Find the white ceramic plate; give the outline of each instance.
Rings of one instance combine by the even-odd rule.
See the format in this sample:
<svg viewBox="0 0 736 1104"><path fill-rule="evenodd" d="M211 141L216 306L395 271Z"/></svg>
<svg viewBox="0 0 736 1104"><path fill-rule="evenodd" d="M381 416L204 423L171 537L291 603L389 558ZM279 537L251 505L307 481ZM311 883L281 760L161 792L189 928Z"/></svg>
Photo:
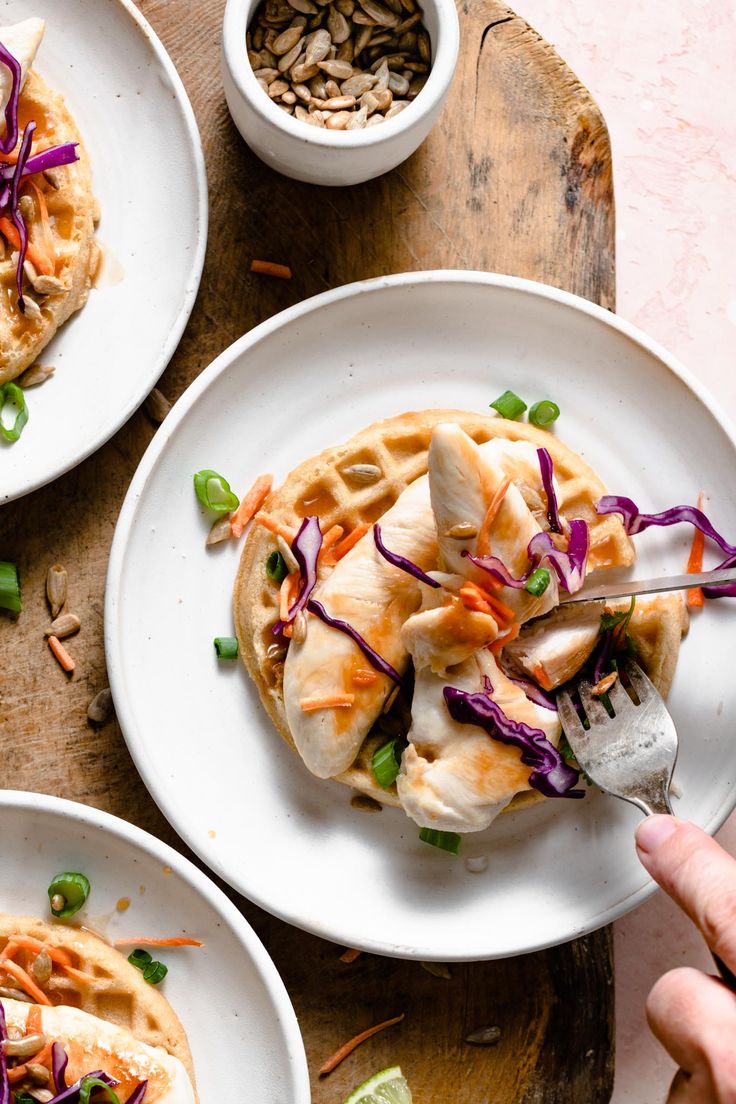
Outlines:
<svg viewBox="0 0 736 1104"><path fill-rule="evenodd" d="M26 394L31 417L19 442L0 448L0 502L19 497L60 476L98 448L126 421L156 383L176 347L194 303L202 268L207 234L207 186L200 139L191 106L177 72L153 30L129 0L56 0L45 8L35 0L0 0L0 26L40 14L46 19L46 33L34 66L49 85L63 94L84 139L92 165L94 190L100 201L102 214L98 235L107 256L98 288L92 288L87 305L63 326L38 360L56 367L56 376Z"/></svg>
<svg viewBox="0 0 736 1104"><path fill-rule="evenodd" d="M310 1094L305 1054L294 1011L278 973L252 928L223 893L185 858L150 835L120 819L76 803L42 795L7 791L0 794L0 867L3 872L2 909L16 915L48 916L47 885L62 870L82 870L93 886L87 903L77 917L111 940L139 935L168 936L185 933L204 940L205 947L155 953L170 969L161 988L184 1024L192 1051L200 1099L204 1102L231 1099L233 1062L247 1074L248 1099L268 1104L309 1104ZM130 899L127 910L117 911L117 903Z"/></svg>
<svg viewBox="0 0 736 1104"><path fill-rule="evenodd" d="M530 401L552 396L563 410L558 433L597 469L612 491L632 496L644 509L659 509L709 492L713 522L735 537L734 439L698 386L648 339L606 311L552 288L502 276L453 272L388 277L331 291L278 315L235 343L204 372L176 405L141 462L120 516L110 561L106 613L107 656L119 718L136 763L158 804L187 842L209 865L258 904L295 924L339 942L397 956L458 960L513 955L566 940L612 920L643 900L654 888L635 858L632 833L639 815L633 808L596 792L581 802L559 800L500 818L488 832L464 839L464 856L488 855L488 867L482 875L418 840L416 826L392 808L373 815L352 809L346 787L312 778L273 730L242 667L215 661L212 639L232 632L231 590L241 548L232 544L205 551L207 528L192 489L192 472L207 466L222 472L242 493L264 469L280 480L297 462L384 416L433 406L484 410L508 386ZM676 777L684 793L678 809L713 832L732 808L736 763L732 645L735 608L721 601L702 613L684 644L670 704L683 742ZM683 570L690 533L649 531L638 540L642 577Z"/></svg>

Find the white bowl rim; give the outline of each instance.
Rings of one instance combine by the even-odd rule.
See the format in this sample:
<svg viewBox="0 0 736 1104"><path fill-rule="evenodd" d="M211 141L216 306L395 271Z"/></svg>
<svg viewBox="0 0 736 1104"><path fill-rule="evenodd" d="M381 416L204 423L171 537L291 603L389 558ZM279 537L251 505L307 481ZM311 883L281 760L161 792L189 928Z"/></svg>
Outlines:
<svg viewBox="0 0 736 1104"><path fill-rule="evenodd" d="M57 815L93 832L99 829L137 849L144 851L166 867L170 868L222 916L252 962L256 971L273 1003L278 1022L284 1033L286 1047L291 1058L294 1078L299 1094L292 1104L310 1104L311 1099L306 1054L295 1011L284 983L265 947L246 918L210 878L178 851L143 829L110 813L64 798L33 792L5 790L0 792L0 808Z"/></svg>
<svg viewBox="0 0 736 1104"><path fill-rule="evenodd" d="M509 275L473 270L442 269L387 275L343 285L301 301L262 322L230 345L205 368L179 399L169 418L169 432L155 435L142 458L130 484L120 512L111 547L105 590L104 627L106 660L119 723L132 758L141 772L141 737L131 708L122 690L124 677L115 641L126 542L136 521L136 509L172 433L216 377L227 371L236 359L286 324L340 300L393 287L404 287L430 283L481 284L523 292L580 311L619 333L655 357L676 377L689 387L736 447L736 427L706 387L656 340L607 309L570 292L543 283ZM296 902L292 908L276 910L251 887L234 886L237 890L258 906L285 921L322 938L345 945L346 933L333 930L329 917L305 921ZM589 918L585 927L570 934L575 939L605 926L640 905L658 890L651 878L629 896ZM412 959L433 959L429 948L394 944L361 936L360 949L385 956ZM201 842L188 831L185 823L169 821L186 843L216 874L232 885L230 872L201 846ZM736 788L730 802L726 801L702 829L713 835L721 828L736 804ZM144 783L164 815L169 819L164 785L149 777ZM488 958L486 954L469 955L458 948L457 954L442 954L442 961L468 961ZM542 939L526 948L524 953L535 952L556 944Z"/></svg>
<svg viewBox="0 0 736 1104"><path fill-rule="evenodd" d="M259 86L248 61L245 40L247 25L246 9L251 0L227 0L223 22L222 54L228 72L240 95L264 122L277 128L298 141L332 149L351 149L382 145L411 130L418 121L440 103L454 76L460 42L459 21L454 0L422 0L436 7L439 25L435 53L426 84L422 91L410 105L380 126L351 131L333 131L304 124L276 106Z"/></svg>

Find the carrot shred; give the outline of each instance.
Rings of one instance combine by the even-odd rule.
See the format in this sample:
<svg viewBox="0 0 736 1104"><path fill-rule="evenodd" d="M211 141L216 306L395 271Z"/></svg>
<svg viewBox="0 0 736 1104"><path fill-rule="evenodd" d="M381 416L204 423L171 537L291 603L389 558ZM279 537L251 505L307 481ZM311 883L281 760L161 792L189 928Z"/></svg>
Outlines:
<svg viewBox="0 0 736 1104"><path fill-rule="evenodd" d="M21 1065L7 1070L7 1074L8 1082L12 1084L23 1080L27 1073L27 1067L26 1063Z"/></svg>
<svg viewBox="0 0 736 1104"><path fill-rule="evenodd" d="M45 1065L50 1064L52 1057L52 1043L47 1043L38 1053L37 1055L32 1058L32 1064L37 1065Z"/></svg>
<svg viewBox="0 0 736 1104"><path fill-rule="evenodd" d="M47 639L48 646L64 671L71 674L75 669L75 662L56 636L50 635Z"/></svg>
<svg viewBox="0 0 736 1104"><path fill-rule="evenodd" d="M328 552L323 561L326 566L333 566L347 554L370 529L372 527L370 523L361 523L346 536Z"/></svg>
<svg viewBox="0 0 736 1104"><path fill-rule="evenodd" d="M352 683L357 686L366 686L373 685L378 679L378 675L375 671L364 669L358 669L353 672L351 679Z"/></svg>
<svg viewBox="0 0 736 1104"><path fill-rule="evenodd" d="M299 572L292 572L284 578L281 585L279 595L279 617L282 622L288 620L289 613L298 592L299 576Z"/></svg>
<svg viewBox="0 0 736 1104"><path fill-rule="evenodd" d="M687 564L687 574L697 574L703 572L703 563L705 543L705 536L699 529L695 529L691 548ZM704 596L701 587L695 587L687 591L687 608L702 608L704 604ZM704 496L702 492L698 495L698 508L702 510L704 502Z"/></svg>
<svg viewBox="0 0 736 1104"><path fill-rule="evenodd" d="M278 522L267 514L257 513L253 520L276 535L279 535L291 545L296 535L294 531L286 526Z"/></svg>
<svg viewBox="0 0 736 1104"><path fill-rule="evenodd" d="M197 939L189 937L156 938L143 937L139 938L132 938L118 939L113 941L113 946L128 946L133 945L143 947L147 946L164 947L200 947L205 946L203 942Z"/></svg>
<svg viewBox="0 0 736 1104"><path fill-rule="evenodd" d="M20 948L19 945L14 938L11 938L0 953L0 963L8 959L12 959Z"/></svg>
<svg viewBox="0 0 736 1104"><path fill-rule="evenodd" d="M12 936L12 943L19 948L36 952L37 953L46 952L53 962L63 965L71 965L71 960L69 954L64 949L53 947L31 936L19 935Z"/></svg>
<svg viewBox="0 0 736 1104"><path fill-rule="evenodd" d="M30 976L26 971L15 962L8 958L3 960L0 967L12 976L20 985L27 994L32 997L37 1004L47 1005L51 1005L51 1001Z"/></svg>
<svg viewBox="0 0 736 1104"><path fill-rule="evenodd" d="M473 583L464 583L459 592L459 595L466 608L479 612L488 614L492 613L491 607L480 593Z"/></svg>
<svg viewBox="0 0 736 1104"><path fill-rule="evenodd" d="M34 1004L30 1009L26 1021L26 1035L40 1034L42 1030L42 1025L41 1010L39 1006Z"/></svg>
<svg viewBox="0 0 736 1104"><path fill-rule="evenodd" d="M97 979L92 975L86 973L75 968L70 965L62 964L61 969L69 976L83 984L93 984Z"/></svg>
<svg viewBox="0 0 736 1104"><path fill-rule="evenodd" d="M251 263L251 273L267 275L283 279L292 279L292 271L288 266L272 262L254 259Z"/></svg>
<svg viewBox="0 0 736 1104"><path fill-rule="evenodd" d="M501 628L506 628L514 619L515 615L513 610L499 599L474 582L468 581L460 589L459 594L466 608L492 615Z"/></svg>
<svg viewBox="0 0 736 1104"><path fill-rule="evenodd" d="M351 693L338 693L331 695L317 695L310 697L301 698L299 702L302 711L307 712L313 711L325 708L350 708L354 703L355 699L355 695Z"/></svg>
<svg viewBox="0 0 736 1104"><path fill-rule="evenodd" d="M509 643L518 637L520 630L520 624L517 622L509 626L507 633L502 637L497 639L490 645L489 649L494 656L498 656L502 649Z"/></svg>
<svg viewBox="0 0 736 1104"><path fill-rule="evenodd" d="M480 528L477 540L477 556L488 556L491 551L490 530L511 483L511 479L507 477L498 487L491 500Z"/></svg>
<svg viewBox="0 0 736 1104"><path fill-rule="evenodd" d="M335 524L323 536L322 544L319 555L319 561L323 560L326 554L340 539L343 536L344 530L342 526Z"/></svg>
<svg viewBox="0 0 736 1104"><path fill-rule="evenodd" d="M230 520L231 531L234 538L240 538L246 525L250 522L261 507L270 493L273 485L273 478L271 474L259 476L249 490L243 497L239 505Z"/></svg>
<svg viewBox="0 0 736 1104"><path fill-rule="evenodd" d="M348 948L343 954L339 956L339 961L340 961L346 964L351 964L362 954L361 950L354 948Z"/></svg>
<svg viewBox="0 0 736 1104"><path fill-rule="evenodd" d="M26 252L26 257L34 266L41 275L53 275L55 270L45 255L29 240ZM20 240L17 229L8 218L3 216L0 220L0 231L5 237L13 249L20 250Z"/></svg>
<svg viewBox="0 0 736 1104"><path fill-rule="evenodd" d="M354 1050L362 1043L379 1032L400 1022L404 1019L406 1014L402 1013L397 1016L376 1025L360 1033L340 1047L322 1066L319 1071L319 1075L326 1075L330 1073Z"/></svg>

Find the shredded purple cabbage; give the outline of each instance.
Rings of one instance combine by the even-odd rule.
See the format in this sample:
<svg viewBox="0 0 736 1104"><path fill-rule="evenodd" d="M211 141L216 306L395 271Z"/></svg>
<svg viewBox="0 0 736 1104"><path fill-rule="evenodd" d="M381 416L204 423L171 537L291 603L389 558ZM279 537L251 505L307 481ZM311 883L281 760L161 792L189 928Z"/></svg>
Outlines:
<svg viewBox="0 0 736 1104"><path fill-rule="evenodd" d="M72 1104L78 1096L83 1082L88 1078L94 1078L102 1081L110 1087L115 1087L120 1082L100 1069L86 1074L72 1085L53 1097L48 1104Z"/></svg>
<svg viewBox="0 0 736 1104"><path fill-rule="evenodd" d="M473 564L497 578L502 584L517 589L523 589L532 573L545 561L549 561L561 584L568 593L574 593L581 588L584 583L589 545L589 535L587 523L580 519L573 519L569 524L569 539L567 552L557 549L549 532L538 532L529 542L527 551L531 564L529 571L519 578L515 578L498 557L476 557L464 550L461 554L467 556Z"/></svg>
<svg viewBox="0 0 736 1104"><path fill-rule="evenodd" d="M61 145L50 147L28 158L22 173L22 178L69 164L79 160L79 156L76 151L77 143L66 143ZM9 180L13 176L14 166L7 165L0 168L0 179Z"/></svg>
<svg viewBox="0 0 736 1104"><path fill-rule="evenodd" d="M15 148L18 138L18 109L22 75L22 68L19 62L1 42L0 45L0 63L10 70L11 76L11 88L4 114L6 127L5 135L0 138L0 152L7 154L11 153Z"/></svg>
<svg viewBox="0 0 736 1104"><path fill-rule="evenodd" d="M483 729L492 738L521 750L521 762L533 768L529 778L530 785L548 797L583 798L586 791L573 789L581 774L566 763L561 754L540 730L512 720L506 716L500 706L484 693L470 693L448 686L443 691L450 715L459 723L474 725Z"/></svg>
<svg viewBox="0 0 736 1104"><path fill-rule="evenodd" d="M441 584L426 573L409 559L401 555L389 551L383 543L380 526L377 521L373 526L374 541L378 552L392 565L404 571L419 581L434 588L439 588Z"/></svg>
<svg viewBox="0 0 736 1104"><path fill-rule="evenodd" d="M403 685L403 679L393 667L375 651L355 629L343 620L335 618L328 614L322 605L314 599L310 599L307 604L308 611L316 615L326 624L348 635L356 644L374 668L399 685Z"/></svg>
<svg viewBox="0 0 736 1104"><path fill-rule="evenodd" d="M606 673L605 667L609 661L614 642L613 630L606 630L602 636L600 641L597 647L598 651L593 664L592 679L594 685L600 682Z"/></svg>
<svg viewBox="0 0 736 1104"><path fill-rule="evenodd" d="M559 515L557 501L553 483L553 463L549 452L544 448L539 448L537 452L542 482L547 499L547 518L550 530L558 534L563 533Z"/></svg>
<svg viewBox="0 0 736 1104"><path fill-rule="evenodd" d="M680 523L687 523L692 525L717 544L728 556L736 556L736 546L730 545L712 525L706 515L698 508L686 505L675 506L656 514L641 513L633 500L624 496L607 495L602 497L596 507L597 513L604 515L615 513L621 514L626 531L630 535L635 535L652 526L668 526Z"/></svg>
<svg viewBox="0 0 736 1104"><path fill-rule="evenodd" d="M704 586L701 589L704 596L710 600L723 597L736 597L736 584L720 584L722 585ZM732 567L736 565L736 555L727 557L722 563L718 564L718 568L723 569Z"/></svg>
<svg viewBox="0 0 736 1104"><path fill-rule="evenodd" d="M531 569L520 578L514 577L499 558L494 556L480 557L472 555L467 549L461 550L461 556L466 557L476 566L490 574L504 585L516 589L524 589L533 569Z"/></svg>
<svg viewBox="0 0 736 1104"><path fill-rule="evenodd" d="M68 1063L68 1056L62 1045L55 1041L52 1046L52 1075L54 1084L54 1088L57 1095L63 1092L66 1088L66 1081L65 1076Z"/></svg>
<svg viewBox="0 0 736 1104"><path fill-rule="evenodd" d="M523 691L527 698L535 704L543 708L556 712L558 711L555 699L543 691L537 684L530 680L506 674L509 680L519 686Z"/></svg>
<svg viewBox="0 0 736 1104"><path fill-rule="evenodd" d="M143 1080L127 1099L126 1104L141 1104L144 1098L147 1088L148 1080Z"/></svg>
<svg viewBox="0 0 736 1104"><path fill-rule="evenodd" d="M4 1044L8 1038L4 1010L1 1000L0 1002L0 1104L10 1104L10 1088L8 1074L7 1063Z"/></svg>
<svg viewBox="0 0 736 1104"><path fill-rule="evenodd" d="M272 630L275 636L282 632L285 626L292 623L300 611L304 609L317 582L318 561L323 539L319 519L315 516L305 517L291 546L295 558L299 566L301 585L300 591L289 611L285 621L278 620Z"/></svg>

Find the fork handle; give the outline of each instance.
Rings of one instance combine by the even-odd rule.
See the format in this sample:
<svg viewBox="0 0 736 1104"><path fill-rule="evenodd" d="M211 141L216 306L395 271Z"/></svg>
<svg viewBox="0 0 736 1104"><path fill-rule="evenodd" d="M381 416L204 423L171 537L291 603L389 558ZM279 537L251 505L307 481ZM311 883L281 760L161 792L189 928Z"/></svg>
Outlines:
<svg viewBox="0 0 736 1104"><path fill-rule="evenodd" d="M647 815L652 815L661 814L674 815L668 792L666 789L659 792L648 793L646 799L638 795L635 802L642 810Z"/></svg>

